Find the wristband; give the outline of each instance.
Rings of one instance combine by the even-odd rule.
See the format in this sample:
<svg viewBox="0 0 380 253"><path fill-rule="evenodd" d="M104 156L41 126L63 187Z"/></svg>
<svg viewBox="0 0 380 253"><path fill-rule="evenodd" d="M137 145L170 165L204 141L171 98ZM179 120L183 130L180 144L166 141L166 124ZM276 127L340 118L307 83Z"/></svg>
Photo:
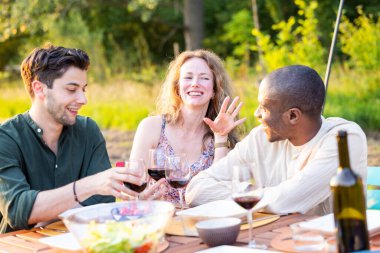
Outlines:
<svg viewBox="0 0 380 253"><path fill-rule="evenodd" d="M74 181L73 184L73 190L74 198L76 202L83 206L86 206L81 202L80 202L77 196L76 191L76 181Z"/></svg>
<svg viewBox="0 0 380 253"><path fill-rule="evenodd" d="M224 148L229 148L229 144L227 140L226 142L215 143L214 146L215 150L217 148L221 148L226 147Z"/></svg>

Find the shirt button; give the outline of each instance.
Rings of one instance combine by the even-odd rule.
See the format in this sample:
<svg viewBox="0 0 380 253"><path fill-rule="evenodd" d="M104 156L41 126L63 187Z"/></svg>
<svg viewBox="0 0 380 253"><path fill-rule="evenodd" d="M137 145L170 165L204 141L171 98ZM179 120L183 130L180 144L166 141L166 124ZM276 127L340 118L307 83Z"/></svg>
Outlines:
<svg viewBox="0 0 380 253"><path fill-rule="evenodd" d="M58 165L56 163L55 168L58 168Z"/></svg>
<svg viewBox="0 0 380 253"><path fill-rule="evenodd" d="M37 130L38 133L41 133L42 130L39 128Z"/></svg>

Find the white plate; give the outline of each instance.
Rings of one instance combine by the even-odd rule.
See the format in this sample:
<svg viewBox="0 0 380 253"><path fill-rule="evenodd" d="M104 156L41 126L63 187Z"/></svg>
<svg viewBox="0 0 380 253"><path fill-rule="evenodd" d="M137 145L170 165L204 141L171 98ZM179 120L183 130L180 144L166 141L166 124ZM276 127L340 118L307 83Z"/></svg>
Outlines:
<svg viewBox="0 0 380 253"><path fill-rule="evenodd" d="M211 218L234 217L239 218L245 216L247 211L231 200L220 200L216 201L210 202L209 203L192 208L177 212L177 215L185 216L190 217L194 219L207 219Z"/></svg>
<svg viewBox="0 0 380 253"><path fill-rule="evenodd" d="M39 239L39 241L52 247L68 250L75 251L81 250L82 249L80 245L77 241L72 233L67 233L59 235L47 237Z"/></svg>
<svg viewBox="0 0 380 253"><path fill-rule="evenodd" d="M230 252L239 253L250 253L254 252L259 253L274 253L272 252L281 253L277 251L263 250L257 249L253 249L242 247L232 246L226 245L222 245L224 246L219 246L215 247L200 251L194 252L197 253L232 253Z"/></svg>
<svg viewBox="0 0 380 253"><path fill-rule="evenodd" d="M331 234L335 233L335 229L334 220L333 214L329 214L304 222L300 223L300 226L304 227L308 229L318 230L322 232L327 234ZM380 210L367 210L367 222L369 234L372 236L379 233L380 231Z"/></svg>

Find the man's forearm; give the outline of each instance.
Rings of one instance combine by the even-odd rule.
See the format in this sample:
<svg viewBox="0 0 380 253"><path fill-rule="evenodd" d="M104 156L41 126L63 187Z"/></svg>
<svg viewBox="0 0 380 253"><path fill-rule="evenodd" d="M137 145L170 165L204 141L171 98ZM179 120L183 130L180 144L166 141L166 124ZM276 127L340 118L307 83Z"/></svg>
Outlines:
<svg viewBox="0 0 380 253"><path fill-rule="evenodd" d="M74 207L77 203L74 196L73 187L73 183L64 186L56 189L39 192L37 196L30 215L28 222L28 224L35 224L39 222L48 221L56 218L61 213L69 209ZM76 183L76 191L77 197L79 201L83 201L96 193L93 189L94 185L91 181L91 176L78 180Z"/></svg>
<svg viewBox="0 0 380 253"><path fill-rule="evenodd" d="M218 181L205 172L201 172L192 179L186 189L186 194L185 198L187 203L191 206L195 206L207 203L207 202L224 199L228 198L231 194L231 189L229 186L230 184L223 181Z"/></svg>

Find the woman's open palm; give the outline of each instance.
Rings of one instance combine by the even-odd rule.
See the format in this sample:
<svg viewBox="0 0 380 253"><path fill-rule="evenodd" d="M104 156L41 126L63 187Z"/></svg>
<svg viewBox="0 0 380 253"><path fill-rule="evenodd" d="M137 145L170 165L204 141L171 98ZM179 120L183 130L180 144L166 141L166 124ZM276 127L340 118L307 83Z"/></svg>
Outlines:
<svg viewBox="0 0 380 253"><path fill-rule="evenodd" d="M214 133L223 136L228 135L230 131L236 127L237 126L243 123L246 119L247 118L240 119L236 121L235 120L235 119L244 103L240 102L238 105L239 99L239 97L235 97L231 104L228 107L228 105L230 101L230 97L226 97L223 102L220 111L214 121L208 118L203 119L205 123L209 126Z"/></svg>

